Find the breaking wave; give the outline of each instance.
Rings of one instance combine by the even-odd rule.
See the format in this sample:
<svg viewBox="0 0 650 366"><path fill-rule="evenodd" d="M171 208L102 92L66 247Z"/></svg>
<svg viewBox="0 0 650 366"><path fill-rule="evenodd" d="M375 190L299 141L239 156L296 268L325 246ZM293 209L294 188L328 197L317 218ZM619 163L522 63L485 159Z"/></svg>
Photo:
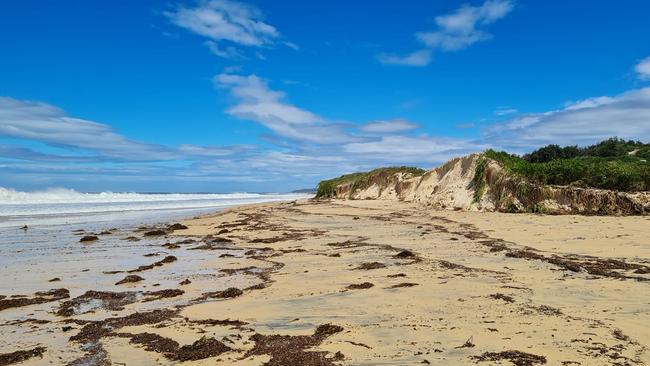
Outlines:
<svg viewBox="0 0 650 366"><path fill-rule="evenodd" d="M282 194L272 193L268 194L250 193L192 193L188 194L178 193L120 193L110 192L86 193L64 188L52 188L40 191L24 192L0 187L0 216L23 216L92 213L131 211L184 209L233 206L242 204L295 199L309 197L308 195L298 194Z"/></svg>

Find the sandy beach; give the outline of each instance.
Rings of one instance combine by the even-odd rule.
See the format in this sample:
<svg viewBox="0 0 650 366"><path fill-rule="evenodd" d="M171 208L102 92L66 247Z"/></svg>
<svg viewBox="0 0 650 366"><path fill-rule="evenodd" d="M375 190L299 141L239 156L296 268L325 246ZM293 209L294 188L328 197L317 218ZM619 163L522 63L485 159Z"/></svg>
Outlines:
<svg viewBox="0 0 650 366"><path fill-rule="evenodd" d="M41 365L45 364L96 365L414 365L418 364L611 365L644 365L650 363L650 241L650 217L554 216L432 210L408 203L381 200L299 201L250 205L182 221L180 226L150 227L128 232L119 229L99 235L96 243L70 243L66 261L38 269L25 269L24 274L7 273L0 300L0 364ZM111 247L101 243L113 236Z"/></svg>

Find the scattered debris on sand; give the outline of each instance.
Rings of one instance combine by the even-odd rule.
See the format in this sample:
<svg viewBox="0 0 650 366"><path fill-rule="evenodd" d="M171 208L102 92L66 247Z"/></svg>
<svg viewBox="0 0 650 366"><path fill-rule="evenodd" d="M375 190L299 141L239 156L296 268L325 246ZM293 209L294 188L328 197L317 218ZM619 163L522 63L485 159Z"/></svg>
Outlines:
<svg viewBox="0 0 650 366"><path fill-rule="evenodd" d="M516 301L511 296L500 293L495 293L488 296L493 299L502 300L508 303L513 303Z"/></svg>
<svg viewBox="0 0 650 366"><path fill-rule="evenodd" d="M555 265L566 270L573 272L585 272L592 275L622 279L633 279L639 281L650 281L650 278L644 277L627 275L618 271L630 271L634 270L634 273L641 274L650 273L650 267L645 265L630 263L615 259L607 258L585 257L554 254L550 256L546 256L530 249L523 250L513 250L506 253L506 257L517 258L528 260L538 260Z"/></svg>
<svg viewBox="0 0 650 366"><path fill-rule="evenodd" d="M467 348L471 348L475 347L475 344L473 342L473 336L468 339L461 345L453 348L458 349Z"/></svg>

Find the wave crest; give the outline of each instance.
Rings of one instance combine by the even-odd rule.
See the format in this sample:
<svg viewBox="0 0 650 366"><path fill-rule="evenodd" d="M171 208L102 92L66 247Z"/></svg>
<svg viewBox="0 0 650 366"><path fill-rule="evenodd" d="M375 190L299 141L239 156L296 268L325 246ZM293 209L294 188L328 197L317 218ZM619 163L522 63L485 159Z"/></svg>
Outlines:
<svg viewBox="0 0 650 366"><path fill-rule="evenodd" d="M39 191L26 192L0 187L0 204L54 204L77 203L121 203L179 201L243 199L261 197L266 195L254 193L203 194L159 193L146 193L122 192L118 193L110 192L89 193L79 192L72 189L64 188L50 188Z"/></svg>

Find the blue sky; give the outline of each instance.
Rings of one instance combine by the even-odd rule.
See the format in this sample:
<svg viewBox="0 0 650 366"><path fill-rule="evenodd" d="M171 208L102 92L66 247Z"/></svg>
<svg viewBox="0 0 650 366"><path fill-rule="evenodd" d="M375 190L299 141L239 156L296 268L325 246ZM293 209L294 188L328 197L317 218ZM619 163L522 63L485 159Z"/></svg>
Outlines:
<svg viewBox="0 0 650 366"><path fill-rule="evenodd" d="M549 143L585 145L613 135L650 141L650 30L647 25L650 3L639 1L545 1L519 0L456 1L227 1L72 1L56 2L22 0L0 2L0 186L20 190L66 187L84 191L283 191L314 186L321 178L388 165L414 165L430 168L453 157L491 147L521 153Z"/></svg>

